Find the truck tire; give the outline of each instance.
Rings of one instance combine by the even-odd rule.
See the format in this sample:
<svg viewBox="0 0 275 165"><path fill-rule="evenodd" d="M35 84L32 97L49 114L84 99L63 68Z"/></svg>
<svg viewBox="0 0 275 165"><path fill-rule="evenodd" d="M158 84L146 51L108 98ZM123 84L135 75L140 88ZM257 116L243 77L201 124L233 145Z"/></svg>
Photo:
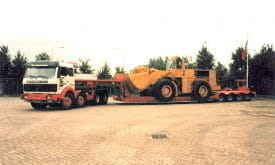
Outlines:
<svg viewBox="0 0 275 165"><path fill-rule="evenodd" d="M39 103L33 103L32 101L31 106L35 109L45 109L47 106L47 104Z"/></svg>
<svg viewBox="0 0 275 165"><path fill-rule="evenodd" d="M195 100L197 100L199 102L207 102L209 98L211 93L211 89L208 83L204 81L195 81L192 87L193 87L192 94Z"/></svg>
<svg viewBox="0 0 275 165"><path fill-rule="evenodd" d="M79 96L78 94L76 101L77 107L84 107L85 106L87 101L86 100L86 96L85 98L84 94L80 94Z"/></svg>
<svg viewBox="0 0 275 165"><path fill-rule="evenodd" d="M99 103L100 97L99 93L97 93L94 95L94 99L92 101L92 105L98 105Z"/></svg>
<svg viewBox="0 0 275 165"><path fill-rule="evenodd" d="M107 104L108 102L108 94L107 93L103 93L99 95L99 100L98 104L103 105Z"/></svg>
<svg viewBox="0 0 275 165"><path fill-rule="evenodd" d="M75 102L73 101L75 100L73 94L69 94L71 93L67 94L62 100L61 107L63 109L71 109L73 106Z"/></svg>
<svg viewBox="0 0 275 165"><path fill-rule="evenodd" d="M245 94L244 96L244 100L247 101L251 101L252 97L252 95L250 94Z"/></svg>
<svg viewBox="0 0 275 165"><path fill-rule="evenodd" d="M153 92L153 95L158 101L163 102L167 102L173 100L175 96L176 92L174 84L169 80L162 80L158 81L155 85L154 83L152 94Z"/></svg>

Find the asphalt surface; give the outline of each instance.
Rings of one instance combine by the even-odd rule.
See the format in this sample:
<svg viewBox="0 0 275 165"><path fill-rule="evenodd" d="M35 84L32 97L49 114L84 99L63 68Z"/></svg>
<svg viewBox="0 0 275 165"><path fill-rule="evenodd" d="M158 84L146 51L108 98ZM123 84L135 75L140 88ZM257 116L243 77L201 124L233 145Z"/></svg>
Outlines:
<svg viewBox="0 0 275 165"><path fill-rule="evenodd" d="M275 99L259 98L250 102L210 103L201 104L197 103L165 104L122 104L113 101L109 104L104 106L90 106L82 108L69 110L57 110L53 109L41 110L33 110L30 105L16 97L0 97L0 164L243 164L275 164Z"/></svg>

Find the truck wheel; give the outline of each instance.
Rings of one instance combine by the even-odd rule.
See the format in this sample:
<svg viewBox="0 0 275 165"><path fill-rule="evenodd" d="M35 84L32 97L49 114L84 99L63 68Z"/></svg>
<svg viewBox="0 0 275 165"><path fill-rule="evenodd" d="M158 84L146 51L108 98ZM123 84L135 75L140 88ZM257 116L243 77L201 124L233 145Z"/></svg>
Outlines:
<svg viewBox="0 0 275 165"><path fill-rule="evenodd" d="M220 102L224 102L225 100L225 95L224 94L220 94L218 98L219 103Z"/></svg>
<svg viewBox="0 0 275 165"><path fill-rule="evenodd" d="M193 86L193 90L192 94L195 99L196 100L200 102L207 102L209 98L211 93L211 89L208 83L203 81L196 81Z"/></svg>
<svg viewBox="0 0 275 165"><path fill-rule="evenodd" d="M242 94L238 94L237 96L236 94L236 101L242 101L243 99L243 95Z"/></svg>
<svg viewBox="0 0 275 165"><path fill-rule="evenodd" d="M47 104L39 103L31 103L31 106L35 109L45 109L47 106Z"/></svg>
<svg viewBox="0 0 275 165"><path fill-rule="evenodd" d="M62 100L62 109L71 109L74 104L74 96L71 94L67 94Z"/></svg>
<svg viewBox="0 0 275 165"><path fill-rule="evenodd" d="M162 80L160 81L155 84L154 83L153 90L153 95L158 101L162 102L166 102L170 101L174 99L176 93L174 84L171 81L167 80Z"/></svg>
<svg viewBox="0 0 275 165"><path fill-rule="evenodd" d="M103 93L99 95L99 103L97 104L104 105L108 103L108 94L107 93Z"/></svg>
<svg viewBox="0 0 275 165"><path fill-rule="evenodd" d="M228 96L227 94L226 101L231 102L234 100L234 95L233 94L229 94Z"/></svg>
<svg viewBox="0 0 275 165"><path fill-rule="evenodd" d="M84 107L86 104L86 98L83 94L79 94L81 95L78 95L76 102L77 100L77 107Z"/></svg>
<svg viewBox="0 0 275 165"><path fill-rule="evenodd" d="M244 94L244 100L247 101L251 101L252 96L250 94L246 94L245 96Z"/></svg>
<svg viewBox="0 0 275 165"><path fill-rule="evenodd" d="M94 96L93 100L91 102L92 105L98 105L99 103L100 97L98 93L97 92Z"/></svg>

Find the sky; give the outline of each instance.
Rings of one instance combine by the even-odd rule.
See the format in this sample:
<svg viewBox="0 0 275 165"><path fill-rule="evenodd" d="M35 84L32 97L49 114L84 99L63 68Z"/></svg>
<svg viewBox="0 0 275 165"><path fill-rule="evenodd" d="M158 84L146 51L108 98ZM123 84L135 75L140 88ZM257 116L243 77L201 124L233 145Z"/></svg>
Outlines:
<svg viewBox="0 0 275 165"><path fill-rule="evenodd" d="M44 51L51 55L54 59L68 61L78 61L78 59L90 59L92 67L97 69L107 62L114 70L115 66L124 66L127 70L132 69L138 65L146 64L150 58L160 56L192 56L193 61L202 45L206 45L211 53L215 55L215 60L227 65L231 62L231 54L238 46L244 46L247 39L249 40L248 47L251 54L254 54L259 51L263 44L275 44L275 12L274 8L275 4L272 0L226 0L122 0L46 0L42 1L38 0L0 0L1 7L0 12L1 19L0 28L0 45L5 45L9 46L10 53L13 55L19 50L25 54L29 60L34 60L35 55Z"/></svg>

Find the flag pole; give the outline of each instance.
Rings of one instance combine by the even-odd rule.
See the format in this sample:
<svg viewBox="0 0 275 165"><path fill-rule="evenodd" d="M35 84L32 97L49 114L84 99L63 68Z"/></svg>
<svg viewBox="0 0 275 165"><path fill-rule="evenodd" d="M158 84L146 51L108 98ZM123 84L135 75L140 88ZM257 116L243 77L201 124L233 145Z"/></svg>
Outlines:
<svg viewBox="0 0 275 165"><path fill-rule="evenodd" d="M248 80L249 76L248 78L249 74L249 67L248 62L249 64L248 58L249 60L248 56L249 54L247 52L247 57L246 62L247 60L246 65L247 63L246 69L247 67L246 72L246 79L247 81L246 86L249 87Z"/></svg>

